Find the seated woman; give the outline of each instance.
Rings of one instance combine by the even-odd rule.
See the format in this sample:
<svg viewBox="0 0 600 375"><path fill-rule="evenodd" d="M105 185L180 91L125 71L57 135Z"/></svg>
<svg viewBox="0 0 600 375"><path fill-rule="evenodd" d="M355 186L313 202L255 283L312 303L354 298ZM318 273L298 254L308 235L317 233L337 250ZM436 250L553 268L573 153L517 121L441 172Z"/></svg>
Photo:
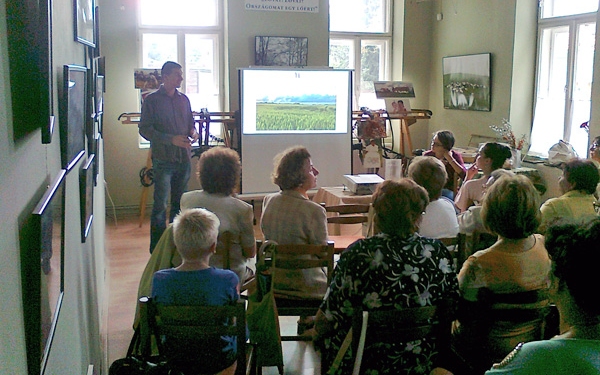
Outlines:
<svg viewBox="0 0 600 375"><path fill-rule="evenodd" d="M230 232L233 236L232 245L230 251L230 269L236 273L242 282L252 275L253 271L248 267L251 258L256 256L256 243L253 226L254 213L251 205L235 197L239 185L242 167L238 153L234 150L226 147L214 147L202 153L197 164L197 174L203 190L190 191L183 194L181 200L181 208L205 208L216 214L220 221L219 233ZM217 253L212 257L210 265L219 268L223 268L224 261L218 248Z"/></svg>
<svg viewBox="0 0 600 375"><path fill-rule="evenodd" d="M182 259L182 264L175 268L160 270L154 274L152 285L152 297L158 303L166 305L184 305L217 306L233 304L239 299L239 280L236 274L229 270L217 269L209 265L210 259L216 250L219 227L219 219L208 210L197 208L182 211L176 217L173 224L174 240ZM201 368L203 373L234 374L236 367L236 356L237 350L235 337L223 337L214 340L193 342L182 342L165 339L164 343L169 355L169 363L187 374L198 373Z"/></svg>
<svg viewBox="0 0 600 375"><path fill-rule="evenodd" d="M274 163L275 167L272 176L273 182L280 187L281 191L265 197L263 203L261 225L265 240L271 240L281 244L326 244L328 237L326 212L322 206L310 200L307 193L309 189L315 188L319 172L313 165L308 150L301 146L295 146L287 149L275 157ZM324 271L313 269L306 270L277 270L273 282L278 294L300 297L322 298L327 288L327 279Z"/></svg>
<svg viewBox="0 0 600 375"><path fill-rule="evenodd" d="M447 173L442 162L435 158L421 156L417 156L411 162L408 169L408 177L415 181L416 183L425 188L428 194L429 201L424 214L420 223L418 233L424 237L435 238L455 237L458 233L458 222L454 206L450 200L441 196L441 191L447 180Z"/></svg>
<svg viewBox="0 0 600 375"><path fill-rule="evenodd" d="M502 361L494 366L486 375L506 374L523 375L551 374L562 375L572 374L591 375L600 374L600 301L595 293L590 293L590 286L597 284L597 266L600 262L600 253L597 249L600 238L600 219L597 218L586 224L562 224L548 228L546 238L546 246L552 258L552 265L550 294L560 314L560 335L546 341L538 341L521 344Z"/></svg>
<svg viewBox="0 0 600 375"><path fill-rule="evenodd" d="M493 320L487 319L490 313L486 298L490 293L506 295L514 293L547 289L550 261L542 236L534 234L540 221L539 204L539 195L527 177L518 175L510 177L502 177L489 188L485 195L481 214L484 225L490 232L498 236L497 242L488 249L477 251L466 260L459 273L458 279L462 300L461 304L468 307L460 315L454 331L453 346L458 353L471 367L471 371L453 371L457 374L469 373L481 374L495 362L503 358L518 342L535 340L539 325L530 318L519 319ZM540 301L540 308L548 300Z"/></svg>
<svg viewBox="0 0 600 375"><path fill-rule="evenodd" d="M462 185L455 199L455 205L461 212L465 212L471 205L480 205L483 195L486 183L492 172L501 168L506 160L512 156L510 148L498 143L492 142L486 144L481 147L477 155L474 165L467 172L467 180ZM481 170L483 175L477 179L471 179L478 170Z"/></svg>
<svg viewBox="0 0 600 375"><path fill-rule="evenodd" d="M465 180L466 170L462 156L459 152L452 150L455 140L452 132L445 130L436 132L433 137L431 143L431 149L425 152L422 156L433 156L444 163L448 177L445 185L442 191L442 195L454 201L454 186L457 176Z"/></svg>
<svg viewBox="0 0 600 375"><path fill-rule="evenodd" d="M428 202L427 191L413 181L405 178L398 181L385 180L377 189L373 196L374 222L379 233L372 237L357 241L342 253L333 275L333 280L317 315L315 327L318 342L322 342L322 368L323 374L329 368L352 324L353 308L360 307L369 310L418 307L437 304L444 300L457 298L457 281L449 252L439 241L419 236L416 232ZM380 344L378 350L365 348L362 373L381 373L400 374L427 373L438 365L438 355L445 348L437 348L428 336L423 339L407 343L395 342L382 354ZM346 374L352 373L351 351L350 347L337 373Z"/></svg>
<svg viewBox="0 0 600 375"><path fill-rule="evenodd" d="M597 167L590 160L571 159L562 166L563 173L559 180L559 186L563 194L560 197L548 199L540 208L542 215L542 221L539 228L539 233L544 233L547 227L557 220L562 219L577 219L592 218L597 216L594 205L596 201L595 192L600 179L600 175Z"/></svg>

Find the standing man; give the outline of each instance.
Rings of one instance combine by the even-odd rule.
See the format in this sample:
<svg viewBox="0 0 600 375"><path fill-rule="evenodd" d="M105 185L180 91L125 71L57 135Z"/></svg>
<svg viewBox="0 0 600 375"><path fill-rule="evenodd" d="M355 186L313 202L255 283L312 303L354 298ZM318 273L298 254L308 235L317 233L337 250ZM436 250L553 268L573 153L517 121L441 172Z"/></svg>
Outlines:
<svg viewBox="0 0 600 375"><path fill-rule="evenodd" d="M166 228L166 210L169 193L171 205L169 217L170 223L180 210L180 200L187 187L190 174L191 144L199 138L196 128L189 99L186 95L177 90L183 81L183 72L180 64L168 60L162 67L161 73L163 83L157 91L147 96L143 103L139 128L140 135L151 143L153 169L154 173L154 202L151 217L151 225L150 254Z"/></svg>

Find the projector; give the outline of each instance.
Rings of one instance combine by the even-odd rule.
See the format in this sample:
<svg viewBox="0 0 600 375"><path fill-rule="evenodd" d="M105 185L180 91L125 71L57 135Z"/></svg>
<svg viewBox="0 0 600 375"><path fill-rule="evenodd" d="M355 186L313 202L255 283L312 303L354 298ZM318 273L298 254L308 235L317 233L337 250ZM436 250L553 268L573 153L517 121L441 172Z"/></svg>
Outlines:
<svg viewBox="0 0 600 375"><path fill-rule="evenodd" d="M349 190L353 193L357 195L365 195L372 194L375 190L378 184L379 184L385 180L376 174L360 174L356 175L343 175L347 181L347 186Z"/></svg>

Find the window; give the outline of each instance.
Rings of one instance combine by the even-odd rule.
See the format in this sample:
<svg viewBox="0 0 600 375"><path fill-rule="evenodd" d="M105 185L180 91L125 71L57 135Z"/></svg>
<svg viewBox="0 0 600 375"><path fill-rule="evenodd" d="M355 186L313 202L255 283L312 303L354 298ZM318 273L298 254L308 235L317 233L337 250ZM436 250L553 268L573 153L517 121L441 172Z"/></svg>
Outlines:
<svg viewBox="0 0 600 375"><path fill-rule="evenodd" d="M160 69L165 61L171 60L179 63L183 66L184 78L181 89L190 99L192 110L199 112L203 107L212 112L222 112L224 101L220 84L220 78L222 67L222 54L220 41L223 37L223 31L220 8L222 2L218 0L170 0L166 6L164 0L140 0L140 11L139 26L141 45L141 68L147 68ZM211 127L211 133L220 136L220 127Z"/></svg>
<svg viewBox="0 0 600 375"><path fill-rule="evenodd" d="M591 93L595 40L597 0L543 0L540 7L540 18L538 22L538 64L535 107L530 152L546 156L550 147L561 139L571 143L580 157L586 157L589 139L587 132L579 126L590 119Z"/></svg>
<svg viewBox="0 0 600 375"><path fill-rule="evenodd" d="M329 65L334 68L355 70L354 82L357 107L384 108L385 105L382 100L376 98L373 85L373 81L389 80L390 75L391 45L391 31L390 22L391 6L389 0L330 0L330 40Z"/></svg>

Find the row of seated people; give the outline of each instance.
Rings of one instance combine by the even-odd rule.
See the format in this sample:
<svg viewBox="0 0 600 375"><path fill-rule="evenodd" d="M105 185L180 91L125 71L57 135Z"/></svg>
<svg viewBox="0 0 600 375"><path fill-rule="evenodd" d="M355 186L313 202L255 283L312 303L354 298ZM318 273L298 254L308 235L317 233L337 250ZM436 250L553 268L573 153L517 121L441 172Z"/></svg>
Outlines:
<svg viewBox="0 0 600 375"><path fill-rule="evenodd" d="M428 192L411 180L405 179L398 182L384 182L373 196L373 204L378 235L354 243L342 254L326 297L317 316L316 332L317 342L323 343L322 350L324 368L337 350L348 329L348 319L354 306L362 306L367 309L400 308L436 303L444 298L458 298L459 284L465 301L477 294L476 289L485 288L506 293L543 288L547 285L550 263L541 235L534 235L539 222L539 199L531 183L525 177L506 177L489 190L482 209L482 216L485 227L498 235L498 242L486 252L492 256L482 258L476 254L466 262L457 278L447 251L441 243L416 234L430 200ZM327 239L326 216L324 208L308 199L307 191L315 187L318 171L312 164L308 151L301 146L287 150L278 156L273 178L282 191L264 198L261 226L265 238L282 243L325 243ZM389 354L388 362L379 360L366 362L397 369L399 373L409 368L431 369L436 367L436 349L424 339L422 347L414 348L414 342L394 345L395 354ZM325 273L317 272L286 275L275 280L274 287L297 297L323 295L327 287ZM150 275L158 269L177 266L173 260L174 244L168 243L171 265L158 266L159 262L146 268ZM204 152L199 164L201 169L213 154L221 151ZM140 287L140 295L148 295L152 291L143 278ZM495 271L487 278L489 271L480 269L487 260ZM310 328L310 319L304 318L299 322ZM493 191L501 202L493 205ZM456 337L467 328L462 323ZM392 359L399 356L407 359L400 362ZM491 208L487 216L485 201ZM155 253L159 257L162 252L157 247ZM219 217L219 205L214 210ZM251 214L247 218L251 227ZM502 258L506 253L514 256Z"/></svg>

